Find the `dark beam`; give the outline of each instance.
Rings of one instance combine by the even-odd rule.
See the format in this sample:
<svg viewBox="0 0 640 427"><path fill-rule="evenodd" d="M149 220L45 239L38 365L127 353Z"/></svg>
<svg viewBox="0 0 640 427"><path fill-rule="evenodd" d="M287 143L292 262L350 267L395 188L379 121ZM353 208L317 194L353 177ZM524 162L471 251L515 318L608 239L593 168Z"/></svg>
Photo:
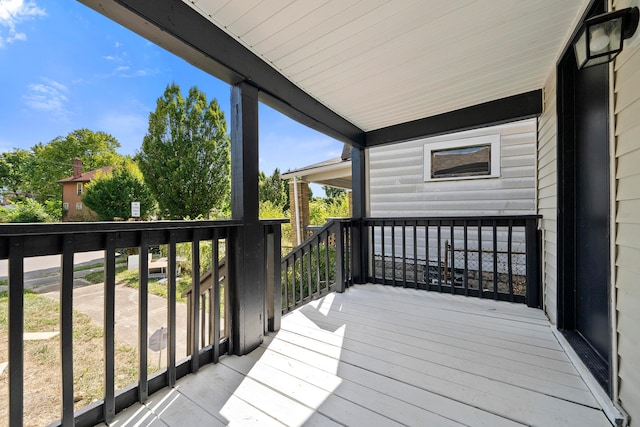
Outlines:
<svg viewBox="0 0 640 427"><path fill-rule="evenodd" d="M366 146L368 147L428 137L500 124L516 120L540 116L542 112L542 90L537 90L496 100L445 113L367 132L366 137Z"/></svg>
<svg viewBox="0 0 640 427"><path fill-rule="evenodd" d="M78 0L86 5L182 58L208 73L232 85L244 80L259 88L261 101L284 114L310 127L348 144L359 146L364 146L364 132L360 129L310 96L237 41L186 4L180 0L118 0L114 1L92 0Z"/></svg>

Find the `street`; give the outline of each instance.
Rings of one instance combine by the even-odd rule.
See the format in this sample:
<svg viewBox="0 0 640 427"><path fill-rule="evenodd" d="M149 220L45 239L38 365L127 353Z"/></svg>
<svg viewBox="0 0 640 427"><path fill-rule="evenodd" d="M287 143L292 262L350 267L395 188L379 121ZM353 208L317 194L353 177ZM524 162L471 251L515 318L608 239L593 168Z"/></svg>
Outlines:
<svg viewBox="0 0 640 427"><path fill-rule="evenodd" d="M56 269L60 267L61 261L61 255L52 255L48 256L26 258L24 264L24 273L30 273L45 270ZM90 252L75 253L74 262L76 265L81 264L102 261L104 256L104 251L94 251ZM8 273L8 260L0 260L0 280L6 280Z"/></svg>

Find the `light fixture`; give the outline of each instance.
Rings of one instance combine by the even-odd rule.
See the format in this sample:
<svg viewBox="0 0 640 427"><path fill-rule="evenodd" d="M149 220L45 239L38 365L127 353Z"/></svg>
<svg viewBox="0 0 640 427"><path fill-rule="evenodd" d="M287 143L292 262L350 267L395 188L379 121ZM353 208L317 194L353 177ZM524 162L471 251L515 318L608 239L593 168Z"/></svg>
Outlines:
<svg viewBox="0 0 640 427"><path fill-rule="evenodd" d="M623 44L623 40L633 36L638 26L639 16L639 10L637 6L599 15L590 18L585 21L574 47L578 68L580 69L612 61L622 50Z"/></svg>

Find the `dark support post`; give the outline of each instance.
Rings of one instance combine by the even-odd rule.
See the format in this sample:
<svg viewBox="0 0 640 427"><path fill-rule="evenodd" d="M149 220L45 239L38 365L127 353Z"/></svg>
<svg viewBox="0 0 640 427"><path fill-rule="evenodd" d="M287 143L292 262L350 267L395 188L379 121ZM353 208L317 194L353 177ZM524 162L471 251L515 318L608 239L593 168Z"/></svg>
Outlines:
<svg viewBox="0 0 640 427"><path fill-rule="evenodd" d="M352 213L353 217L352 228L353 232L351 241L352 259L352 273L353 283L361 284L365 283L368 276L368 234L362 219L366 216L366 190L365 149L352 147Z"/></svg>
<svg viewBox="0 0 640 427"><path fill-rule="evenodd" d="M282 309L281 263L281 228L280 224L275 224L270 226L271 232L267 234L266 266L267 274L267 303L268 331L274 332L280 330L280 325ZM320 255L318 250L318 261Z"/></svg>
<svg viewBox="0 0 640 427"><path fill-rule="evenodd" d="M231 197L232 217L243 221L243 226L234 231L230 242L229 273L233 279L230 291L232 316L231 337L235 354L242 355L250 352L262 343L264 334L264 314L266 287L264 261L264 234L258 216L258 89L246 82L242 82L232 87L231 94L231 160L232 182Z"/></svg>
<svg viewBox="0 0 640 427"><path fill-rule="evenodd" d="M537 220L531 219L526 222L526 296L526 301L528 306L537 308L541 307L540 300L540 260L541 256L540 251L540 234L537 229Z"/></svg>
<svg viewBox="0 0 640 427"><path fill-rule="evenodd" d="M8 292L9 300L8 331L9 337L8 341L9 371L8 383L9 387L9 427L23 426L23 405L24 383L23 335L24 327L24 241L23 237L18 236L10 238L8 270L9 287Z"/></svg>

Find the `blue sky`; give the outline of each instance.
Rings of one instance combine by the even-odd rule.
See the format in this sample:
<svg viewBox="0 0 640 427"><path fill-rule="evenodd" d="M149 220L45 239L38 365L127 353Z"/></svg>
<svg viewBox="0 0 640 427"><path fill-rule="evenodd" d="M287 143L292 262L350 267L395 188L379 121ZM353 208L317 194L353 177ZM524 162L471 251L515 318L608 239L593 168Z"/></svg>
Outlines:
<svg viewBox="0 0 640 427"><path fill-rule="evenodd" d="M156 99L161 96L168 83L177 82L185 93L193 84L207 94L208 99L217 98L229 124L229 86L79 3L68 0L43 1L0 0L0 80L3 84L0 105L0 152L22 147L27 149L39 142L45 143L76 129L83 128L110 133L121 143L120 153L133 155L139 149L147 129L149 112L154 111ZM261 104L260 117L260 169L269 174L277 167L284 171L339 156L342 148L342 143L299 124Z"/></svg>

